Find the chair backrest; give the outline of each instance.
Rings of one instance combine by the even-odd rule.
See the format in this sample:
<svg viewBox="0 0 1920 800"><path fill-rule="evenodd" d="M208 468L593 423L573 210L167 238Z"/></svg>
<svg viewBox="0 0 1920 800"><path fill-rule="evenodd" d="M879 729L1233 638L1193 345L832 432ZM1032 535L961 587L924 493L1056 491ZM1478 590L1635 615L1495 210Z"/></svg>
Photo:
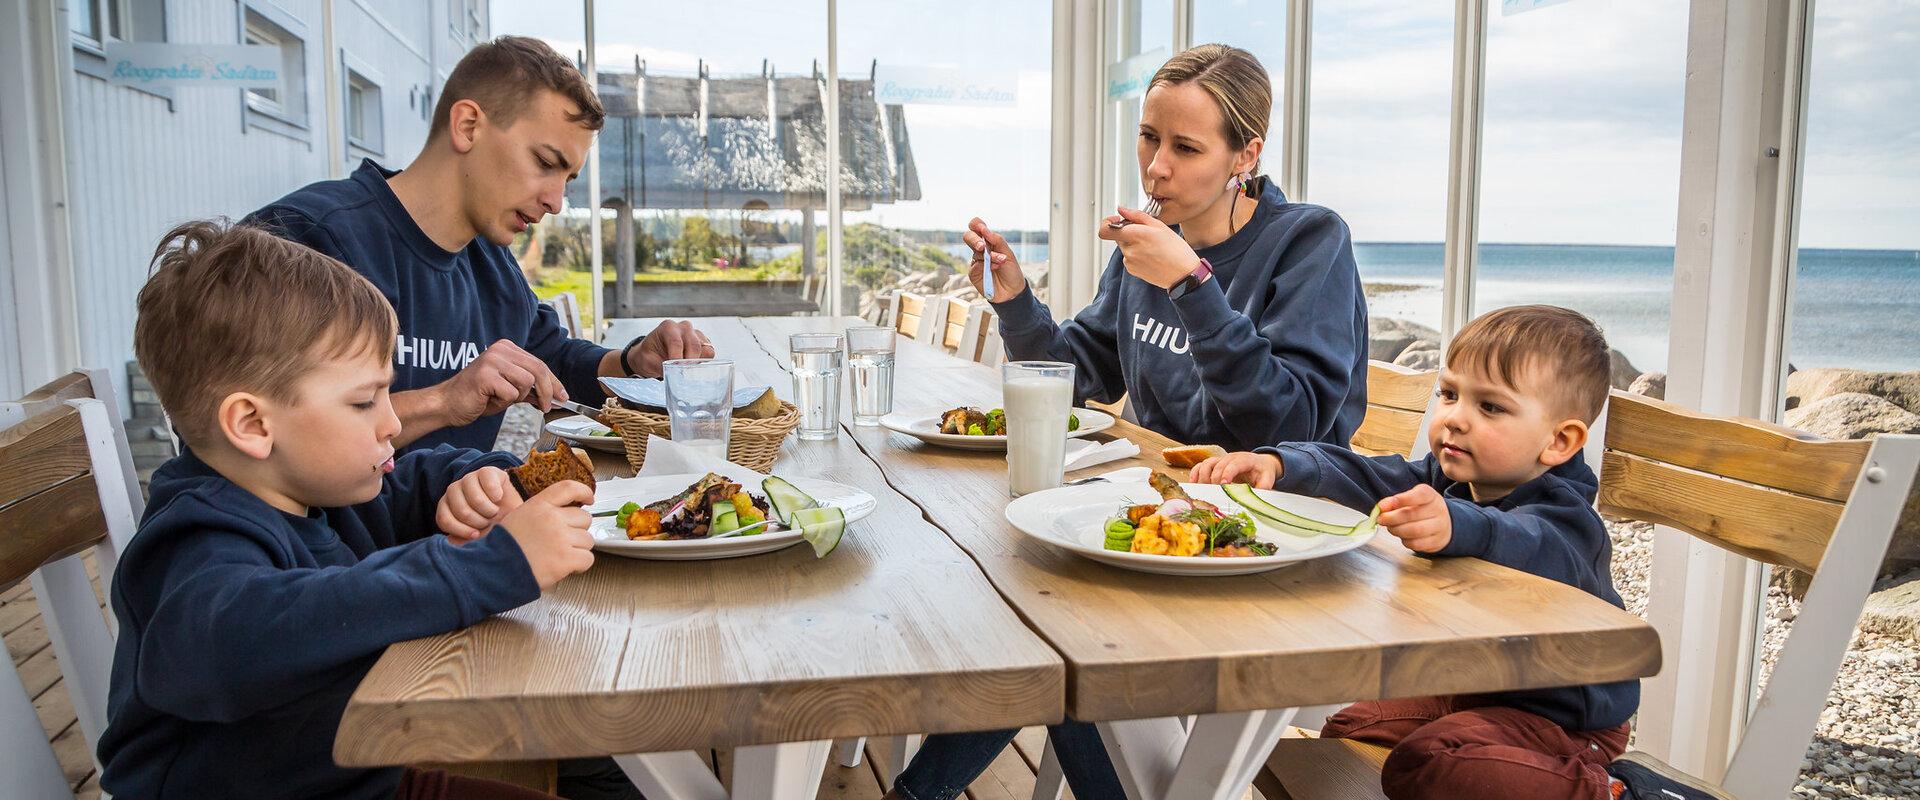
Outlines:
<svg viewBox="0 0 1920 800"><path fill-rule="evenodd" d="M1814 575L1804 603L1722 781L1723 788L1738 797L1784 796L1793 784L1865 600L1903 514L1920 516L1920 496L1914 493L1916 471L1920 471L1920 436L1885 435L1871 441L1831 441L1760 421L1707 415L1648 397L1614 391L1608 404L1598 509L1603 513L1671 526L1717 547L1770 564L1803 570Z"/></svg>
<svg viewBox="0 0 1920 800"><path fill-rule="evenodd" d="M81 556L91 544L101 587L110 587L119 556L132 536L144 505L110 377L102 370L71 372L18 400L0 402L0 587L11 585L30 573L34 595L81 732L93 754L106 722L106 702L115 627L110 611L103 611ZM32 786L66 784L25 688L16 680L0 677L0 752L19 755L23 778ZM25 706L24 718L14 709Z"/></svg>
<svg viewBox="0 0 1920 800"><path fill-rule="evenodd" d="M941 307L943 311L937 332L937 344L962 357L971 359L971 354L962 351L963 341L967 333L971 304L957 297L947 297Z"/></svg>
<svg viewBox="0 0 1920 800"><path fill-rule="evenodd" d="M969 305L964 326L955 346L957 356L990 366L997 366L1005 360L1004 346L998 333L997 318L990 305L984 302L977 302Z"/></svg>
<svg viewBox="0 0 1920 800"><path fill-rule="evenodd" d="M1352 449L1366 455L1396 454L1411 457L1417 452L1425 452L1425 428L1438 370L1420 371L1378 360L1370 360L1368 365L1367 406L1363 420L1350 441Z"/></svg>
<svg viewBox="0 0 1920 800"><path fill-rule="evenodd" d="M883 327L893 327L896 301L897 290L888 290L874 296L872 304L867 310L867 321L873 325Z"/></svg>
<svg viewBox="0 0 1920 800"><path fill-rule="evenodd" d="M568 333L571 338L584 338L584 328L576 299L571 292L562 292L540 302L555 310L563 327Z"/></svg>
<svg viewBox="0 0 1920 800"><path fill-rule="evenodd" d="M900 333L918 341L929 342L940 316L935 310L943 307L926 296L900 290L894 294L892 314L893 328Z"/></svg>

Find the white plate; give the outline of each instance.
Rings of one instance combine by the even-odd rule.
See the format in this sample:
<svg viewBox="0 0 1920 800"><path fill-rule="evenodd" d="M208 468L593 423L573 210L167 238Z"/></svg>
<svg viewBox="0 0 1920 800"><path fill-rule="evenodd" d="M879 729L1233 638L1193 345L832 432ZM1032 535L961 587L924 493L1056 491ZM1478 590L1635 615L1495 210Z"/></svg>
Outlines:
<svg viewBox="0 0 1920 800"><path fill-rule="evenodd" d="M616 435L590 435L586 432L595 429L606 429L606 427L582 415L573 415L549 421L544 427L547 432L559 438L584 447L608 452L625 453L624 443L621 437Z"/></svg>
<svg viewBox="0 0 1920 800"><path fill-rule="evenodd" d="M1028 536L1096 561L1144 572L1173 575L1225 576L1263 572L1307 560L1341 553L1365 545L1372 537L1328 535L1305 537L1289 534L1257 520L1256 538L1279 548L1274 556L1217 558L1168 556L1105 550L1104 524L1124 505L1161 502L1160 495L1144 480L1066 486L1025 495L1012 501L1005 511L1007 519ZM1286 510L1330 523L1346 526L1360 522L1366 515L1322 499L1257 489L1260 497ZM1228 514L1238 513L1242 508L1228 499L1220 486L1182 483L1183 488L1193 497L1215 504Z"/></svg>
<svg viewBox="0 0 1920 800"><path fill-rule="evenodd" d="M662 560L707 560L759 554L784 548L804 541L798 529L727 538L647 541L632 541L616 527L614 517L594 517L590 531L595 539L594 550L631 558ZM705 475L698 473L680 474L606 480L597 482L595 502L587 508L592 512L617 509L628 501L646 505L684 491ZM871 514L878 501L866 491L835 482L805 478L787 478L792 484L822 504L842 508L848 526ZM745 490L758 496L765 497L762 487L750 484Z"/></svg>
<svg viewBox="0 0 1920 800"><path fill-rule="evenodd" d="M939 429L942 411L898 412L882 417L880 424L888 429L918 438L929 443L958 449L977 450L1006 450L1006 435L976 436L941 433ZM1068 433L1067 438L1078 438L1110 428L1114 423L1113 416L1097 410L1082 408L1075 408L1070 412L1080 420L1079 428Z"/></svg>

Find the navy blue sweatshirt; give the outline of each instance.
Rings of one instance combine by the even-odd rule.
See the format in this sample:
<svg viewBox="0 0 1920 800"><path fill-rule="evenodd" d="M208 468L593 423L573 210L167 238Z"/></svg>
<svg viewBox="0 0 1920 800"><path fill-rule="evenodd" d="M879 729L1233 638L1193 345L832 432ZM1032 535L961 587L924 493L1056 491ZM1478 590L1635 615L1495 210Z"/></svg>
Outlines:
<svg viewBox="0 0 1920 800"><path fill-rule="evenodd" d="M1287 444L1258 450L1281 458L1284 472L1273 488L1285 492L1322 497L1364 512L1380 500L1426 483L1440 492L1446 500L1452 523L1451 541L1434 557L1471 556L1571 585L1618 607L1625 607L1610 578L1610 538L1594 506L1598 479L1579 456L1522 485L1503 498L1485 504L1474 501L1468 484L1447 478L1432 455L1412 463L1399 456L1364 457L1342 447L1313 444ZM1607 729L1625 723L1638 708L1639 681L1630 680L1613 683L1495 693L1479 696L1487 701L1542 716L1569 730Z"/></svg>
<svg viewBox="0 0 1920 800"><path fill-rule="evenodd" d="M1196 252L1211 263L1215 277L1175 302L1167 291L1128 274L1116 249L1091 303L1071 320L1057 325L1030 290L995 307L1008 353L1015 359L1064 361L1076 364L1076 400L1116 401L1123 393L1141 425L1186 444L1218 444L1237 451L1279 441L1348 442L1364 415L1367 360L1367 312L1347 226L1333 211L1317 206L1289 203L1269 179L1251 220L1226 240Z"/></svg>
<svg viewBox="0 0 1920 800"><path fill-rule="evenodd" d="M330 754L347 699L388 644L461 628L538 598L539 588L517 543L502 528L461 547L434 533L433 515L439 498L454 479L483 466L513 466L512 456L447 447L400 457L377 499L349 508L314 509L305 517L284 513L225 478L190 453L173 459L156 471L145 517L119 563L109 595L119 624L109 695L109 725L99 744L103 789L122 798L392 798L402 769L346 769L335 765Z"/></svg>
<svg viewBox="0 0 1920 800"><path fill-rule="evenodd" d="M553 310L538 303L510 250L477 237L457 253L443 250L416 223L386 182L393 174L367 159L348 179L313 183L253 213L246 220L340 260L369 279L395 308L399 325L394 357L394 392L422 389L447 381L498 340L509 340L545 362L576 402L598 407L606 397L597 382L598 365L607 350L589 342L570 338ZM434 431L401 448L401 453L446 444L483 450L493 449L504 414L483 417L465 426Z"/></svg>

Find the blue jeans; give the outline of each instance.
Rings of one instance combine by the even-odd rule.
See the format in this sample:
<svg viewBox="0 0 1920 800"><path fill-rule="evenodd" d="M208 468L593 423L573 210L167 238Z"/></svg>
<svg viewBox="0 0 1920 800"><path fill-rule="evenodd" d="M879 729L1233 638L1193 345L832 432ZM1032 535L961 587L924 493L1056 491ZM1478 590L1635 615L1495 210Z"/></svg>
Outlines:
<svg viewBox="0 0 1920 800"><path fill-rule="evenodd" d="M1015 737L1017 730L929 735L914 758L898 778L892 789L909 800L951 800L959 796ZM1049 736L1066 778L1076 797L1097 800L1125 798L1124 791L1095 725L1069 719L1061 724L1049 726Z"/></svg>

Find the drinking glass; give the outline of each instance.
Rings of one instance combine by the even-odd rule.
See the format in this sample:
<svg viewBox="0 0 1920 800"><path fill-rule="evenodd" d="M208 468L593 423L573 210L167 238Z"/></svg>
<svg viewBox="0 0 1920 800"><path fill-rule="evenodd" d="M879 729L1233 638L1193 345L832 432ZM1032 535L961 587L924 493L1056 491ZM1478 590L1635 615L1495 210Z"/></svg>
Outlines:
<svg viewBox="0 0 1920 800"><path fill-rule="evenodd" d="M1019 361L1003 364L1003 404L1006 427L1010 495L1014 497L1058 486L1062 483L1067 429L1073 399L1075 366L1068 363L1040 361Z"/></svg>
<svg viewBox="0 0 1920 800"><path fill-rule="evenodd" d="M836 333L803 333L790 336L790 348L793 366L792 375L796 404L802 417L796 434L802 440L832 440L838 435L839 396L843 357L843 336Z"/></svg>
<svg viewBox="0 0 1920 800"><path fill-rule="evenodd" d="M892 411L894 351L896 339L892 328L871 326L849 327L846 332L847 367L853 390L853 421L856 426L878 426L881 418Z"/></svg>
<svg viewBox="0 0 1920 800"><path fill-rule="evenodd" d="M733 361L718 359L677 359L664 362L663 370L670 425L670 438L674 441L721 460L726 460L732 420Z"/></svg>

